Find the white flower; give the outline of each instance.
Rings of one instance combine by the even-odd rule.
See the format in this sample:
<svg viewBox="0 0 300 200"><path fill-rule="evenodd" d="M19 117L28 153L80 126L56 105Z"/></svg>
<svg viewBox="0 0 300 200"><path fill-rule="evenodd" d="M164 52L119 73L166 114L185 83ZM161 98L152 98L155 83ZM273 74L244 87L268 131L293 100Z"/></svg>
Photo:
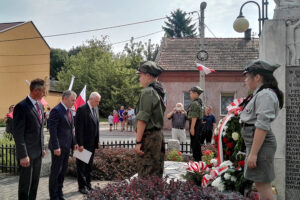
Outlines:
<svg viewBox="0 0 300 200"><path fill-rule="evenodd" d="M224 174L224 179L227 180L229 180L231 177L231 175L227 173Z"/></svg>
<svg viewBox="0 0 300 200"><path fill-rule="evenodd" d="M221 177L219 177L217 178L213 181L211 185L214 187L218 187L221 182Z"/></svg>
<svg viewBox="0 0 300 200"><path fill-rule="evenodd" d="M222 182L220 183L219 184L217 188L218 190L222 192L223 191L225 190L225 186Z"/></svg>
<svg viewBox="0 0 300 200"><path fill-rule="evenodd" d="M231 176L231 180L232 182L236 182L237 178L235 176Z"/></svg>
<svg viewBox="0 0 300 200"><path fill-rule="evenodd" d="M217 127L214 131L214 135L217 136L218 135L218 131L219 131Z"/></svg>
<svg viewBox="0 0 300 200"><path fill-rule="evenodd" d="M217 166L218 162L217 159L211 159L210 163L214 165L212 166Z"/></svg>
<svg viewBox="0 0 300 200"><path fill-rule="evenodd" d="M226 130L224 129L223 128L222 136L225 136L226 134Z"/></svg>
<svg viewBox="0 0 300 200"><path fill-rule="evenodd" d="M219 167L221 167L228 166L229 167L233 165L233 163L229 160L225 160L227 161L222 162Z"/></svg>
<svg viewBox="0 0 300 200"><path fill-rule="evenodd" d="M228 126L224 126L223 130L225 130L225 132L228 128Z"/></svg>
<svg viewBox="0 0 300 200"><path fill-rule="evenodd" d="M232 135L233 140L236 141L239 139L239 133L235 132L233 132Z"/></svg>

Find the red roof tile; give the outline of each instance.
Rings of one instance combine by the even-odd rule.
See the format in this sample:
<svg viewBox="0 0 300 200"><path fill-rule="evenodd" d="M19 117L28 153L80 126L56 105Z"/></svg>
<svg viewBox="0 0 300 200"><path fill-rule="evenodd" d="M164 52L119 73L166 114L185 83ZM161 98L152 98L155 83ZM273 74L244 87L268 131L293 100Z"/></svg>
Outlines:
<svg viewBox="0 0 300 200"><path fill-rule="evenodd" d="M200 45L200 38L164 38L162 44L159 56L157 62L163 68L168 71L195 71L197 70L195 62L200 63L207 67L222 71L242 71L247 62L251 60L258 59L259 51L259 39L246 40L243 38L205 38L205 49L208 53L208 61L199 61L196 57L197 52L199 51Z"/></svg>

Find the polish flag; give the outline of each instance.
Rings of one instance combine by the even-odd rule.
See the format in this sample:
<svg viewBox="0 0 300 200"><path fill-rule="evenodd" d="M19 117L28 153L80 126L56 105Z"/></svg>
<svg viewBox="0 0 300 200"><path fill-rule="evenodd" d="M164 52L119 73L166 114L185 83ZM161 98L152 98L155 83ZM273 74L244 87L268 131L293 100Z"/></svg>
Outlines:
<svg viewBox="0 0 300 200"><path fill-rule="evenodd" d="M86 103L86 85L85 85L79 96L78 96L74 105L75 109L76 112L77 110L77 108Z"/></svg>
<svg viewBox="0 0 300 200"><path fill-rule="evenodd" d="M196 64L196 65L199 71L204 71L204 72L206 75L212 72L216 72L215 71L214 69L210 69L210 68L204 66L204 65L197 63Z"/></svg>

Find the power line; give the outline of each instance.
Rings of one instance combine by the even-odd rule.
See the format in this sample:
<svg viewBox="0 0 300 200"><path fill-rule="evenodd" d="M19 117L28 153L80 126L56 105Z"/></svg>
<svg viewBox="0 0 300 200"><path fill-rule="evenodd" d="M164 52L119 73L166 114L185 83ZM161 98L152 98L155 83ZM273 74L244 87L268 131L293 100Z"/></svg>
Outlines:
<svg viewBox="0 0 300 200"><path fill-rule="evenodd" d="M148 34L136 37L133 37L133 39L138 39L146 37L152 35L162 32L164 31L162 30L154 32ZM113 43L110 45L114 45L127 42L131 41L131 39L127 39L129 40L125 40Z"/></svg>
<svg viewBox="0 0 300 200"><path fill-rule="evenodd" d="M152 20L147 20L136 22L119 25L112 26L100 28L94 29L85 30L81 31L72 32L56 34L41 36L25 38L21 38L6 40L0 40L0 42L7 42L14 41L25 40L36 39L44 37L45 38L54 37L70 35L78 34L82 33L93 32L102 30L118 28L123 27L135 25L145 23L147 23L164 19L168 18L166 17L160 17L162 18L150 19Z"/></svg>
<svg viewBox="0 0 300 200"><path fill-rule="evenodd" d="M205 24L206 27L212 35L216 38L215 34L211 31L209 27Z"/></svg>
<svg viewBox="0 0 300 200"><path fill-rule="evenodd" d="M42 38L54 37L70 35L78 34L82 33L93 32L103 30L118 28L123 27L135 25L140 24L147 23L155 21L159 21L160 20L165 19L168 17L166 16L167 17L163 17L147 20L130 23L118 25L105 27L101 28L94 29L90 29L81 31L70 32L64 33L55 34L42 36L33 37L25 38L20 38L5 40L0 40L0 42L6 42L15 41L26 40ZM194 11L187 13L190 14L194 12Z"/></svg>

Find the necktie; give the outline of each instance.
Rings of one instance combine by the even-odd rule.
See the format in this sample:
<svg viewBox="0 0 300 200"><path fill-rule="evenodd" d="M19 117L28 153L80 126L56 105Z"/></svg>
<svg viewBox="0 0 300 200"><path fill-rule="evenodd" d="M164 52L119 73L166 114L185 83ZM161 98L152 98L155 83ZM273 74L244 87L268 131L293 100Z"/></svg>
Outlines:
<svg viewBox="0 0 300 200"><path fill-rule="evenodd" d="M93 110L93 114L96 120L97 117L95 108L91 109Z"/></svg>
<svg viewBox="0 0 300 200"><path fill-rule="evenodd" d="M42 122L42 115L40 107L37 101L35 105L36 106L37 112L39 116L40 122L41 124Z"/></svg>
<svg viewBox="0 0 300 200"><path fill-rule="evenodd" d="M72 117L70 109L68 109L67 111L68 113L68 117L71 124L72 122Z"/></svg>

